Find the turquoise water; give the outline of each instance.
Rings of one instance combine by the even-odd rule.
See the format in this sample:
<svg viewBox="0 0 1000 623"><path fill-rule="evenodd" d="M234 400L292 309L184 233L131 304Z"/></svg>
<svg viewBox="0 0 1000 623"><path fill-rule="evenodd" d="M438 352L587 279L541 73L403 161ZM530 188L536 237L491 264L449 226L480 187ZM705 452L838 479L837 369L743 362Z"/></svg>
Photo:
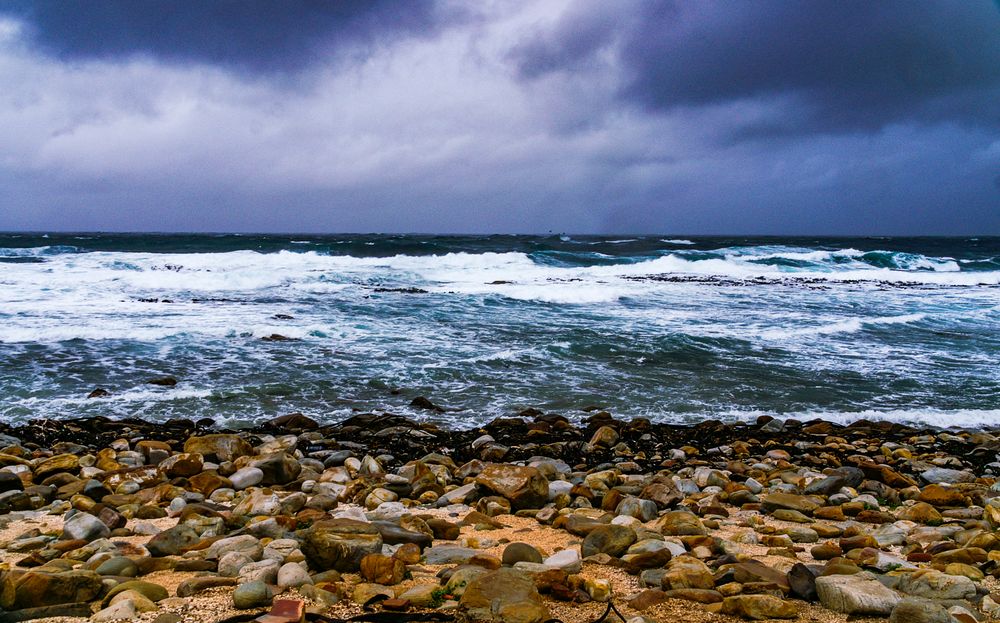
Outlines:
<svg viewBox="0 0 1000 623"><path fill-rule="evenodd" d="M0 236L0 415L4 421L101 415L159 420L186 416L239 425L298 410L324 422L346 418L356 410L384 410L468 426L530 406L578 417L586 407L605 407L618 416L681 422L753 418L761 414L853 420L863 416L937 425L1000 425L1000 239L583 237L577 236L310 236L9 234ZM450 410L439 413L410 409L409 401L421 394ZM157 387L145 381L166 374L179 379L175 387ZM112 392L103 399L85 398L97 386ZM290 340L263 340L274 333Z"/></svg>

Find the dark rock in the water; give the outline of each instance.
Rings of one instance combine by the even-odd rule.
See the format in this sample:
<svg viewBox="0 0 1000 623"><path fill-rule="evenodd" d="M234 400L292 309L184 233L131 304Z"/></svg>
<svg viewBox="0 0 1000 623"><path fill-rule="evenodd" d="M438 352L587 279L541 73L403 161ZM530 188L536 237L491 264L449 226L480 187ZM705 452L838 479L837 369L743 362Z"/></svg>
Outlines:
<svg viewBox="0 0 1000 623"><path fill-rule="evenodd" d="M149 384L161 386L170 387L176 386L178 382L176 378L171 376L163 376L150 379L146 382Z"/></svg>
<svg viewBox="0 0 1000 623"><path fill-rule="evenodd" d="M314 420L300 413L292 413L285 415L276 417L268 421L268 424L273 427L293 431L314 430L318 428L319 424Z"/></svg>
<svg viewBox="0 0 1000 623"><path fill-rule="evenodd" d="M99 398L108 396L111 393L107 390L102 388L96 388L90 392L87 396L88 399Z"/></svg>
<svg viewBox="0 0 1000 623"><path fill-rule="evenodd" d="M446 410L423 396L419 396L410 401L410 406L416 408L435 411L441 413L442 413Z"/></svg>

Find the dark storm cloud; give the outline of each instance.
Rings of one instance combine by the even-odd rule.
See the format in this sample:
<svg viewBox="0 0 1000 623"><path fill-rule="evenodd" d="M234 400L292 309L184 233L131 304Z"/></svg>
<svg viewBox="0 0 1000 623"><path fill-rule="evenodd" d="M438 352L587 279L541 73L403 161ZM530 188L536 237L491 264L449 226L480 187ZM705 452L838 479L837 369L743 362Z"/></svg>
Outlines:
<svg viewBox="0 0 1000 623"><path fill-rule="evenodd" d="M897 121L935 122L945 120L1000 125L1000 10L991 0L837 0L765 0L754 2L677 2L673 0L644 0L631 5L631 11L610 11L606 4L574 4L554 27L522 42L513 53L520 77L531 80L563 72L584 71L610 51L622 72L619 96L650 111L665 111L753 100L772 102L776 107L772 117L750 121L740 130L747 137L800 132L872 130Z"/></svg>
<svg viewBox="0 0 1000 623"><path fill-rule="evenodd" d="M207 63L244 71L258 72L295 71L329 57L331 53L345 46L365 45L412 34L433 32L438 18L433 0L408 0L396 3L390 0L179 0L12 0L0 6L0 10L27 23L27 34L38 48L61 59L111 59L145 54L168 61Z"/></svg>

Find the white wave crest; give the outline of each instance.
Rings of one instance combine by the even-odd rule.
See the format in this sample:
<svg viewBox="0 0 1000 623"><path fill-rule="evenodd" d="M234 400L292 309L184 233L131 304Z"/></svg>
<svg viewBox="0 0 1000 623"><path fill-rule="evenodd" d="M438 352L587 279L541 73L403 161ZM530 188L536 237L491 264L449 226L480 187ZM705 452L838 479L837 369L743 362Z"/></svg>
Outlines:
<svg viewBox="0 0 1000 623"><path fill-rule="evenodd" d="M779 328L767 330L760 333L760 337L770 340L780 340L812 335L825 335L841 333L852 333L862 330L865 326L878 325L903 324L921 321L926 318L926 314L921 313L894 316L863 318L852 318L821 325L805 327L789 328Z"/></svg>
<svg viewBox="0 0 1000 623"><path fill-rule="evenodd" d="M843 425L848 425L861 420L893 422L921 427L975 429L994 428L1000 419L1000 409L943 409L927 407L919 408L880 410L838 411L823 410L779 413L766 411L730 411L704 416L727 421L743 421L752 422L763 414L782 419L793 419L804 421L819 419ZM674 419L668 414L663 421L691 421L691 416L677 414Z"/></svg>

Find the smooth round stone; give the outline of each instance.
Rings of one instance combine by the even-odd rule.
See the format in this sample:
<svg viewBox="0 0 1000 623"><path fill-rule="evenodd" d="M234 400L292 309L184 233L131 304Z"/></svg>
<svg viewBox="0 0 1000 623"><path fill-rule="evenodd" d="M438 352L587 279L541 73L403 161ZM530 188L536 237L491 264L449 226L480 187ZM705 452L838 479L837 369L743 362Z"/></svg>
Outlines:
<svg viewBox="0 0 1000 623"><path fill-rule="evenodd" d="M268 605L270 604L273 596L269 587L261 580L244 583L237 586L233 593L233 598L234 606L238 609L250 609Z"/></svg>
<svg viewBox="0 0 1000 623"><path fill-rule="evenodd" d="M536 548L528 544L520 542L515 542L506 546L502 555L502 564L505 566L512 566L518 562L542 563L542 557Z"/></svg>
<svg viewBox="0 0 1000 623"><path fill-rule="evenodd" d="M260 469L256 467L244 467L233 473L229 478L236 490L240 490L260 484L263 480L264 476L264 472Z"/></svg>
<svg viewBox="0 0 1000 623"><path fill-rule="evenodd" d="M308 584L312 584L312 580L307 572L300 564L291 562L283 565L279 568L277 576L277 584L280 588L299 587Z"/></svg>
<svg viewBox="0 0 1000 623"><path fill-rule="evenodd" d="M187 505L189 503L181 497L174 497L171 501L168 507L168 513L172 516L178 515Z"/></svg>

